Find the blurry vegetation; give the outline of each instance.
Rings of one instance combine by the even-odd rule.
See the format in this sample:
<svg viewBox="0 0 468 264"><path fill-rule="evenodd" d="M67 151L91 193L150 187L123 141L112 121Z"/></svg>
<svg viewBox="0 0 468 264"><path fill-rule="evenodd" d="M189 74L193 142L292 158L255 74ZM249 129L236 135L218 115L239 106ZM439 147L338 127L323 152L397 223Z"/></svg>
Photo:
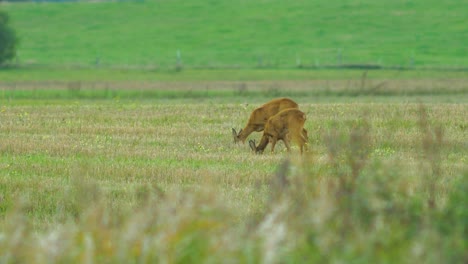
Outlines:
<svg viewBox="0 0 468 264"><path fill-rule="evenodd" d="M463 263L467 261L466 243L468 223L466 206L459 202L468 190L466 185L467 171L461 171L454 175L448 190L441 188L440 183L447 175L441 171L427 173L421 170L417 184L412 187L405 168L379 158L372 157L372 133L367 123L356 124L350 129L349 134L332 130L326 133L325 139L328 151L326 162L322 162L310 154L298 167L290 166L288 175L277 174L276 177L289 178L288 183L280 190L274 188L271 195L279 198L269 205L270 210L264 218L274 217L276 226L269 227L274 231L284 224L286 230L276 248L271 249L278 258L277 263L288 262L327 263L331 262L358 263ZM442 160L433 160L434 154L442 151L443 145L436 143L442 140L438 135L426 135L434 128L426 123L427 115L423 107L420 116L421 126L422 164L427 162L433 167L443 166ZM266 239L275 239L274 232L266 233ZM444 198L443 192L451 193Z"/></svg>
<svg viewBox="0 0 468 264"><path fill-rule="evenodd" d="M8 14L4 11L0 10L0 65L14 58L16 54L16 47L18 42L15 31L14 31L9 22L9 18Z"/></svg>

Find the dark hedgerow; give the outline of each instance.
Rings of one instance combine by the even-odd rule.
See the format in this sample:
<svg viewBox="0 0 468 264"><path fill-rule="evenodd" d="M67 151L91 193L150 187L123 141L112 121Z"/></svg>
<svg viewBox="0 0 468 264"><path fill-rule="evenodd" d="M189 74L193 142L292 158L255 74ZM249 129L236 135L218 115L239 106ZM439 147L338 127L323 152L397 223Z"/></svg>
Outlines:
<svg viewBox="0 0 468 264"><path fill-rule="evenodd" d="M16 47L18 40L15 31L9 25L9 15L5 12L0 10L0 65L1 65L8 61L12 59L16 56Z"/></svg>

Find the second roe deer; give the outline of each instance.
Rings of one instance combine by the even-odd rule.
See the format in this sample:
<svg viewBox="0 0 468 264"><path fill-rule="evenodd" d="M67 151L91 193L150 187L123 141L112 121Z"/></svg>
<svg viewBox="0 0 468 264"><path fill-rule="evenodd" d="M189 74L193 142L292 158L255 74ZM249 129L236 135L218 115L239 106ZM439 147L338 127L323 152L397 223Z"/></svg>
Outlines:
<svg viewBox="0 0 468 264"><path fill-rule="evenodd" d="M252 112L246 126L237 133L233 127L232 132L235 144L241 140L243 144L247 138L253 131L259 132L263 131L265 124L269 118L273 116L279 112L285 109L294 108L298 109L298 104L292 100L288 98L278 98L268 102L257 108Z"/></svg>
<svg viewBox="0 0 468 264"><path fill-rule="evenodd" d="M293 109L286 109L269 118L265 126L263 135L258 146L257 147L255 141L250 140L249 143L251 149L257 153L262 153L268 144L271 143L272 145L271 151L273 152L276 144L278 140L283 140L288 151L290 151L290 142L293 141L298 145L302 154L308 140L307 132L304 128L304 124L306 120L306 115L298 109L291 108Z"/></svg>

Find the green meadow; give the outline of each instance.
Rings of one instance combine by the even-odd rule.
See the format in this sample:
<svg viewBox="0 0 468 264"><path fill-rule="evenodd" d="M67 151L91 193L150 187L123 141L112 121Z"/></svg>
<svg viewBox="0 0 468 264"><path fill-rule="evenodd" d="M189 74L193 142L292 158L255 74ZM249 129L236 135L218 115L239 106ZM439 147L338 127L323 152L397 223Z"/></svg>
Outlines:
<svg viewBox="0 0 468 264"><path fill-rule="evenodd" d="M81 2L55 3L42 2L0 3L0 9L7 11L19 37L18 58L0 70L0 263L467 263L468 187L468 95L466 14L461 1L299 1L170 1ZM281 141L272 154L268 145L263 155L254 154L247 144L234 144L230 130L244 127L253 109L276 97L290 97L307 116L308 150L301 156L296 146L288 153ZM258 142L261 131L249 135Z"/></svg>
<svg viewBox="0 0 468 264"><path fill-rule="evenodd" d="M70 66L122 66L158 68L173 68L179 64L189 68L254 68L259 67L282 68L334 66L344 64L371 64L385 67L466 68L468 32L466 26L466 13L461 1L373 1L369 0L340 2L320 1L174 1L150 1L42 3L1 4L0 8L8 12L21 41L18 51L18 61L22 64Z"/></svg>

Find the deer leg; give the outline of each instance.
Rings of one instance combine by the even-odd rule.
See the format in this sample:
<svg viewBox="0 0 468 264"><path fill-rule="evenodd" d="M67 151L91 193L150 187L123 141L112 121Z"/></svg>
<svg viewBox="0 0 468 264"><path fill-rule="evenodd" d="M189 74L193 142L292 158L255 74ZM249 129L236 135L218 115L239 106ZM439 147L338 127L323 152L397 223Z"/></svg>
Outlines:
<svg viewBox="0 0 468 264"><path fill-rule="evenodd" d="M283 141L286 147L288 152L290 152L291 148L290 150L290 142L288 137L287 137L283 139Z"/></svg>
<svg viewBox="0 0 468 264"><path fill-rule="evenodd" d="M306 137L303 136L305 135L301 135L300 140L300 145L301 153L302 155L304 148L307 152L308 148L307 145L307 141L308 141Z"/></svg>
<svg viewBox="0 0 468 264"><path fill-rule="evenodd" d="M270 140L272 145L271 151L273 154L274 150L277 140L275 138L271 138Z"/></svg>
<svg viewBox="0 0 468 264"><path fill-rule="evenodd" d="M308 141L308 133L306 129L304 128L303 128L301 133L302 137L306 140L304 141Z"/></svg>

